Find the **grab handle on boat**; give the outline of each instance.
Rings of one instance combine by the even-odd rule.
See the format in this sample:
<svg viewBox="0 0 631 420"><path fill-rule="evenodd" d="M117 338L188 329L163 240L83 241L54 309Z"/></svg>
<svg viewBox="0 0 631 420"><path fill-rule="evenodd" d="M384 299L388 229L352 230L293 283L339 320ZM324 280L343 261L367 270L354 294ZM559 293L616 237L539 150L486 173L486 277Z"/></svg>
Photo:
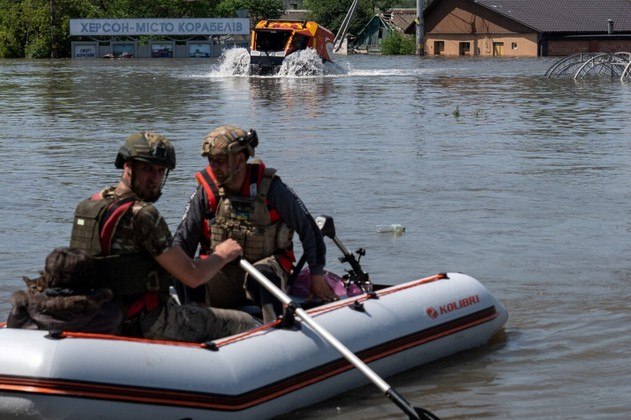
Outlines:
<svg viewBox="0 0 631 420"><path fill-rule="evenodd" d="M339 352L345 358L371 381L392 401L408 415L410 419L421 420L435 420L439 418L424 408L414 407L365 363L325 329L317 323L298 305L286 294L251 264L241 257L239 261L240 266L251 275L266 289L281 302L286 305L288 309L299 316L301 320Z"/></svg>

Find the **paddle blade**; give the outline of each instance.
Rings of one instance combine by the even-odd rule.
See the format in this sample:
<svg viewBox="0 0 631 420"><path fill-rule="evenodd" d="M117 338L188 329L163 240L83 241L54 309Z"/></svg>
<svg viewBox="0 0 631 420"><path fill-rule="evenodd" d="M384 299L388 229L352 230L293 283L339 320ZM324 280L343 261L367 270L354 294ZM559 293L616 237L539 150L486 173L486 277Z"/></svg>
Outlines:
<svg viewBox="0 0 631 420"><path fill-rule="evenodd" d="M413 407L416 412L419 418L423 420L441 420L436 415L429 411L423 408L419 407Z"/></svg>
<svg viewBox="0 0 631 420"><path fill-rule="evenodd" d="M409 416L410 420L439 420L439 418L429 411L425 409L418 407L414 407L401 395L394 389L390 388L385 393L387 397L391 400L398 406Z"/></svg>
<svg viewBox="0 0 631 420"><path fill-rule="evenodd" d="M320 229L323 236L328 237L332 239L336 236L336 233L333 218L325 215L322 215L315 218L315 222Z"/></svg>

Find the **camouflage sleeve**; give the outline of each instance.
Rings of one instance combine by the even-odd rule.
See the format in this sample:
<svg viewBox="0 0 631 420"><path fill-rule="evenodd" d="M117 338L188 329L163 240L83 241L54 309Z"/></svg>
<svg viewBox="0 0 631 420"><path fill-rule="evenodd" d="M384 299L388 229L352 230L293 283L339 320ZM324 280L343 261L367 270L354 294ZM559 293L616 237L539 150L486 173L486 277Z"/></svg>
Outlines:
<svg viewBox="0 0 631 420"><path fill-rule="evenodd" d="M134 232L136 237L137 243L154 257L158 256L168 250L172 245L173 238L169 228L165 220L158 211L152 204L145 203L135 214L133 222L134 226Z"/></svg>

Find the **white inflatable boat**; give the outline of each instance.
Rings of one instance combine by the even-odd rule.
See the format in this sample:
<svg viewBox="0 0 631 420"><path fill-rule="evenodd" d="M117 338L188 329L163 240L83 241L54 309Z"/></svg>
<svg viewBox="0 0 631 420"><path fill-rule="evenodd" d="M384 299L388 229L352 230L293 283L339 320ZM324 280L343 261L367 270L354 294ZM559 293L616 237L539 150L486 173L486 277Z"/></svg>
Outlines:
<svg viewBox="0 0 631 420"><path fill-rule="evenodd" d="M99 418L245 418L267 418L318 402L367 383L368 379L354 367L320 335L298 317L293 326L280 328L275 323L264 325L257 330L205 344L166 342L92 334L66 333L0 328L0 418L55 418L74 419ZM475 279L464 274L448 273L400 284L307 310L311 318L335 337L380 375L384 377L468 349L485 344L503 325L508 317L506 309Z"/></svg>
<svg viewBox="0 0 631 420"><path fill-rule="evenodd" d="M109 418L118 419L268 418L310 405L371 382L412 418L436 419L430 411L414 406L381 378L484 344L504 325L508 317L506 309L475 278L459 273L440 274L390 287L373 285L358 262L366 251L356 250L357 258L336 237L332 217L320 216L315 219L324 237L331 238L344 255L339 260L350 264L351 268L333 289L343 281L342 290L353 296L306 311L243 259L239 264L289 308L284 319L242 334L207 343L181 343L82 333L54 332L0 328L0 418L63 419ZM295 267L300 272L304 258Z"/></svg>

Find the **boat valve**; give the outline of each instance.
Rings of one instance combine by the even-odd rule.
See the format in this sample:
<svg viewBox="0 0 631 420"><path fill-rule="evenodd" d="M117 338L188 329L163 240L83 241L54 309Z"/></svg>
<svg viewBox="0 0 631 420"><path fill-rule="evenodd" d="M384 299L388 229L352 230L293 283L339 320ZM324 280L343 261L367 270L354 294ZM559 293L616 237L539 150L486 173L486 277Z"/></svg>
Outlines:
<svg viewBox="0 0 631 420"><path fill-rule="evenodd" d="M54 329L56 330L51 330L50 329L49 334L46 335L45 338L52 339L56 340L65 338L65 337L62 330L58 330Z"/></svg>
<svg viewBox="0 0 631 420"><path fill-rule="evenodd" d="M363 303L358 300L356 300L351 306L352 309L356 311L363 312L365 312L365 308Z"/></svg>

